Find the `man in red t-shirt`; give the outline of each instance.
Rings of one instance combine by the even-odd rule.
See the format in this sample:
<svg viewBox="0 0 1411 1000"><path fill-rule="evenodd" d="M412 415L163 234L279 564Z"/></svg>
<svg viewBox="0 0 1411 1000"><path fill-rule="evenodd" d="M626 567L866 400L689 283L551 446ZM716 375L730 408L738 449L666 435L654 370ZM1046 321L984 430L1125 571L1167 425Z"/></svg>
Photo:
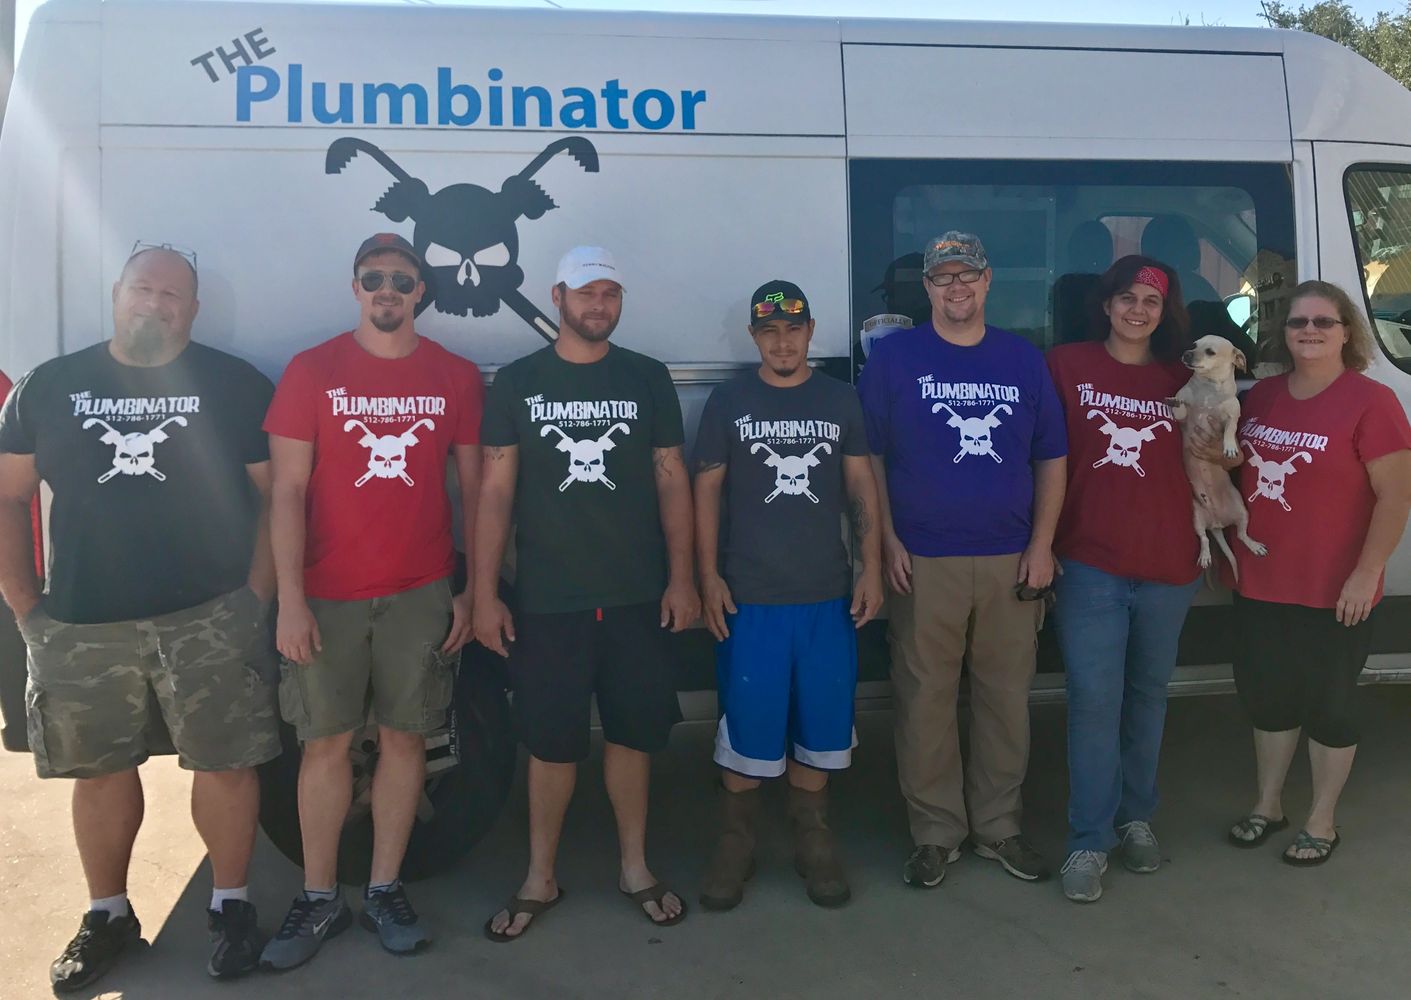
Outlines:
<svg viewBox="0 0 1411 1000"><path fill-rule="evenodd" d="M306 887L261 958L265 968L289 969L312 958L325 938L346 929L352 917L336 886L337 847L351 797L350 743L372 708L378 729L379 759L373 783L374 849L362 920L394 954L415 953L430 942L397 878L425 778L424 735L443 726L459 650L472 635L468 592L453 597L450 580L455 567L450 504L446 488L447 458L453 459L463 502L464 538L472 539L480 470L481 378L476 366L415 333L414 309L424 293L421 259L409 242L392 233L366 239L355 256L352 289L361 309L358 327L294 357L282 377L266 418L273 465L272 534L278 580L277 646L284 657L280 707L304 744L299 789Z"/></svg>

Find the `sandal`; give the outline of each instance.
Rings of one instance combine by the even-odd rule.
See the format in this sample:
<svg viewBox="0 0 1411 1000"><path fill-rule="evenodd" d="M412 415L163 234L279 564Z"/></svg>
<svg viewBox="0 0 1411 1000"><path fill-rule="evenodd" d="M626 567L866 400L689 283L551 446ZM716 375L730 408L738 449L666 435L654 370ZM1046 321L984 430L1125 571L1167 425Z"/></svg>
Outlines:
<svg viewBox="0 0 1411 1000"><path fill-rule="evenodd" d="M518 915L525 914L531 915L531 919L518 934L509 934L492 930L495 914L489 918L484 925L485 936L490 940L497 943L511 942L523 937L536 924L539 917L558 904L564 896L564 890L560 887L556 896L552 900L542 901L525 899L515 896L503 908L509 913L511 924Z"/></svg>
<svg viewBox="0 0 1411 1000"><path fill-rule="evenodd" d="M1305 830L1300 830L1292 844L1286 849L1281 859L1287 864L1298 867L1311 867L1320 865L1327 861L1340 842L1340 838L1336 833L1330 840L1313 836ZM1288 852L1311 849L1319 852L1312 857L1302 858L1293 856Z"/></svg>
<svg viewBox="0 0 1411 1000"><path fill-rule="evenodd" d="M634 904L650 923L657 927L670 927L680 923L687 916L687 905L685 899L661 882L652 886L632 893L619 889ZM644 908L644 904L648 902L656 903L665 912L662 902L667 893L676 895L681 903L681 910L676 916L660 921L654 919Z"/></svg>
<svg viewBox="0 0 1411 1000"><path fill-rule="evenodd" d="M1289 824L1287 817L1274 820L1259 814L1250 814L1236 823L1227 834L1227 838L1234 846L1247 849L1260 846L1273 834L1287 828ZM1252 837L1247 839L1238 835L1236 831L1253 833Z"/></svg>

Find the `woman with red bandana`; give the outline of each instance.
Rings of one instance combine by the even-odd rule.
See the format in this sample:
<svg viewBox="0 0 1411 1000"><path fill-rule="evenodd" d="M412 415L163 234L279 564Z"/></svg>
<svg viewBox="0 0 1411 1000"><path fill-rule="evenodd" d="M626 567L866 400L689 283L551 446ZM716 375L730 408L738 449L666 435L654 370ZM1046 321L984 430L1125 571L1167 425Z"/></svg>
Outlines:
<svg viewBox="0 0 1411 1000"><path fill-rule="evenodd" d="M1149 824L1157 803L1156 774L1165 717L1167 685L1174 668L1180 631L1199 583L1198 540L1191 526L1191 494L1183 468L1180 430L1164 402L1185 384L1190 374L1178 360L1188 343L1189 324L1175 270L1153 259L1127 255L1100 277L1091 308L1089 341L1052 348L1047 359L1065 411L1069 440L1068 486L1054 546L1061 565L1054 615L1065 667L1068 703L1069 831L1062 877L1065 896L1078 903L1099 899L1109 851L1120 845L1123 864L1134 872L1154 872L1161 864L1160 848Z"/></svg>

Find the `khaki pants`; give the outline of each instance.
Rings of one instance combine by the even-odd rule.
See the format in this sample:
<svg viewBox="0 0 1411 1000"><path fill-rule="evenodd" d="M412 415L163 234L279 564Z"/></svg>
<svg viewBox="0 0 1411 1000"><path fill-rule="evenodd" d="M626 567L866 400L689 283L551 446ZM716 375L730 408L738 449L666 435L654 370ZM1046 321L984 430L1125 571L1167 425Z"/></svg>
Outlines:
<svg viewBox="0 0 1411 1000"><path fill-rule="evenodd" d="M892 595L890 627L891 670L895 699L895 739L900 786L906 800L913 843L955 848L971 833L977 842L989 843L1020 833L1021 787L1027 767L1029 744L1028 696L1035 670L1036 638L1044 602L1020 602L1014 594L1019 558L1017 554L985 557L912 557L912 595ZM963 658L969 663L971 727L969 768L963 770L957 723L957 697Z"/></svg>

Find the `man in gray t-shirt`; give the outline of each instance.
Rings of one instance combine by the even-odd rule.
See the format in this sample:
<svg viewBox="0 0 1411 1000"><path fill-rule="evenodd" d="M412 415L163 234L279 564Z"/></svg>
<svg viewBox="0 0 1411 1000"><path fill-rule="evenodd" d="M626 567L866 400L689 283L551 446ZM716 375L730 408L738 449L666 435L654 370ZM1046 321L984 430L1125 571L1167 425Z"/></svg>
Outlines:
<svg viewBox="0 0 1411 1000"><path fill-rule="evenodd" d="M806 359L814 325L806 298L795 284L775 280L759 288L751 299L750 332L761 355L761 365L717 387L706 404L697 435L695 460L696 544L706 625L719 641L717 667L721 713L714 758L722 768L722 832L704 879L700 902L711 909L737 906L752 865L760 780L787 773L797 866L806 875L810 899L822 906L841 905L851 896L827 821L826 773L849 766L853 744L853 698L857 668L855 629L876 616L881 604L880 541L875 525L878 503L860 404L851 386L809 368ZM861 574L855 584L841 528L845 505L860 550Z"/></svg>

